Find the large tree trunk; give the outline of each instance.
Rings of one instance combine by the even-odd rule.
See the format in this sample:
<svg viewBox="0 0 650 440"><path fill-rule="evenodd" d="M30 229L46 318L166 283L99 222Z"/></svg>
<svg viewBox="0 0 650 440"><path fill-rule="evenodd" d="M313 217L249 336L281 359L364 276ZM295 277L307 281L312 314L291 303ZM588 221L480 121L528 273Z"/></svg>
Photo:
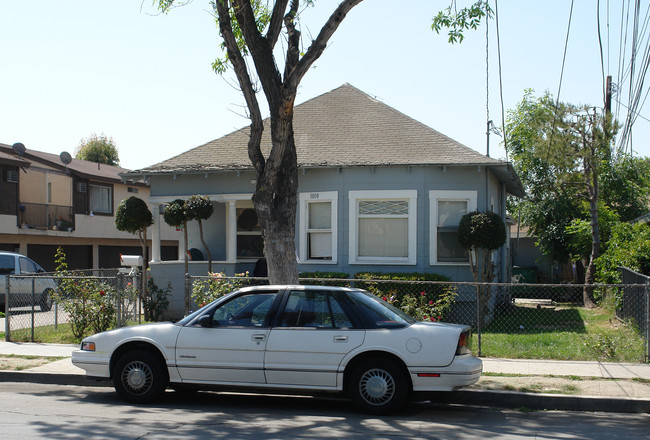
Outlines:
<svg viewBox="0 0 650 440"><path fill-rule="evenodd" d="M286 106L282 115L276 121L272 118L271 133L274 144L273 148L283 152L280 166L272 166L271 161L277 157L270 157L263 173L259 175L253 200L264 235L265 256L267 261L269 284L298 284L298 270L295 243L295 226L297 207L297 191L298 185L297 162L292 123L293 119L293 107Z"/></svg>

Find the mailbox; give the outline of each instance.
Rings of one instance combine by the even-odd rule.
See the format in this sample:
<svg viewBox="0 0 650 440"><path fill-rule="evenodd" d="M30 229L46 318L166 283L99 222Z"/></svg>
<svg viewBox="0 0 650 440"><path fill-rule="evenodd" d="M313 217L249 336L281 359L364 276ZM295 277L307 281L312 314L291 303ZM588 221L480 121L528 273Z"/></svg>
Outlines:
<svg viewBox="0 0 650 440"><path fill-rule="evenodd" d="M142 266L143 264L143 260L142 256L138 255L124 255L120 254L120 261L122 266L132 266L130 267L138 266Z"/></svg>

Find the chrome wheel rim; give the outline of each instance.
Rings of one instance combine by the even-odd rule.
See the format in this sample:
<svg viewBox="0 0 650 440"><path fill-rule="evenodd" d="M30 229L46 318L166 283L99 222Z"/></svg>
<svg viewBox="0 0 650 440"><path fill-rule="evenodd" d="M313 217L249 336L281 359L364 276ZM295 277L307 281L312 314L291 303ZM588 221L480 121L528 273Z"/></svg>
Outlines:
<svg viewBox="0 0 650 440"><path fill-rule="evenodd" d="M375 406L383 405L390 401L395 394L395 381L391 374L382 369L375 368L367 371L362 375L359 384L359 391L362 398L369 404Z"/></svg>
<svg viewBox="0 0 650 440"><path fill-rule="evenodd" d="M146 393L153 385L153 372L149 365L141 361L132 361L122 370L121 381L125 389L130 393L136 395L141 395Z"/></svg>

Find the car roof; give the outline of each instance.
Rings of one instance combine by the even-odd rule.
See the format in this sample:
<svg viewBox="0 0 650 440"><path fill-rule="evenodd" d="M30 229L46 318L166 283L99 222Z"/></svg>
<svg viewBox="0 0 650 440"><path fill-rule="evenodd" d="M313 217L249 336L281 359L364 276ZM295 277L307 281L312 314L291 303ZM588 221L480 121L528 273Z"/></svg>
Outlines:
<svg viewBox="0 0 650 440"><path fill-rule="evenodd" d="M249 286L238 289L241 291L258 290L268 290L273 291L289 289L298 290L323 290L332 291L332 290L349 292L352 291L362 291L362 289L337 286L308 285L289 284L287 285L265 285Z"/></svg>

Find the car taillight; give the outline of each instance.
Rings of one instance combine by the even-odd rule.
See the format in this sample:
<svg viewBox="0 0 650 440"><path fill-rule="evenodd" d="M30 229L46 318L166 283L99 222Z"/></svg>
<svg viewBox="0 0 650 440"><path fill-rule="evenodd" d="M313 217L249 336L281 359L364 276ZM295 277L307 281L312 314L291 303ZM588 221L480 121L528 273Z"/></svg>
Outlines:
<svg viewBox="0 0 650 440"><path fill-rule="evenodd" d="M471 330L464 330L460 335L457 347L456 354L457 355L471 354L471 340L472 342L471 334Z"/></svg>

